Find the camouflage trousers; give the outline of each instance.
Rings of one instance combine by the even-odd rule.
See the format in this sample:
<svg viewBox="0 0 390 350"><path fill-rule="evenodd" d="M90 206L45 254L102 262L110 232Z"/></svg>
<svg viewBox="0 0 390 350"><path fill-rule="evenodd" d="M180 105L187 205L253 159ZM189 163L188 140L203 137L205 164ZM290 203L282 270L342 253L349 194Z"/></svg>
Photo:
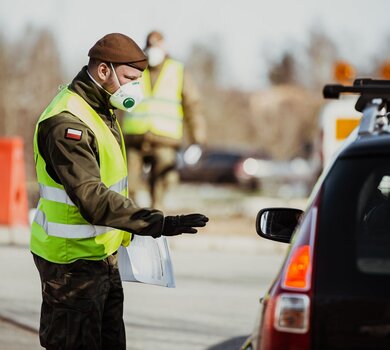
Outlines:
<svg viewBox="0 0 390 350"><path fill-rule="evenodd" d="M155 146L149 149L140 149L132 147L127 147L128 176L129 197L135 200L137 191L142 187L144 180L148 183L148 187L151 200L150 206L157 209L164 209L164 197L169 187L178 182L178 174L176 170L176 151L173 147L159 146ZM146 179L143 178L143 170L145 165L150 165L150 170Z"/></svg>
<svg viewBox="0 0 390 350"><path fill-rule="evenodd" d="M33 253L34 260L40 275L42 288L42 299L40 328L39 333L41 345L46 349L65 350L126 349L125 332L123 318L123 291L117 263L117 255L112 255L101 261L81 260L68 264L58 264L47 261Z"/></svg>

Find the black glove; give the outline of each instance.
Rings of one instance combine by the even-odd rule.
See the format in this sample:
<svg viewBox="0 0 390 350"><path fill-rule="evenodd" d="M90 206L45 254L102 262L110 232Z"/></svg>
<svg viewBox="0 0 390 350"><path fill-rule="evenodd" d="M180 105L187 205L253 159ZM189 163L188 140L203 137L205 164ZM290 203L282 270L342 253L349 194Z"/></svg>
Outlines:
<svg viewBox="0 0 390 350"><path fill-rule="evenodd" d="M165 218L164 225L162 231L162 236L170 236L179 235L183 233L189 233L194 234L198 231L193 227L204 227L209 220L208 217L201 214L190 214L188 215L166 216Z"/></svg>

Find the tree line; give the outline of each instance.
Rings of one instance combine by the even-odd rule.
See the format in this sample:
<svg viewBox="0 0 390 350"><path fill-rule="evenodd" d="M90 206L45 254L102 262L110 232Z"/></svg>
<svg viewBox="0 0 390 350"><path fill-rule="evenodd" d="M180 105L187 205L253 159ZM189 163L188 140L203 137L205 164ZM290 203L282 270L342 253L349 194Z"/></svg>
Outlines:
<svg viewBox="0 0 390 350"><path fill-rule="evenodd" d="M318 134L318 112L322 104L321 87L333 79L332 66L339 57L339 53L335 44L320 31L313 31L303 60L302 53L286 50L279 59L258 58L267 59L269 87L248 92L223 87L218 82L218 73L217 66L220 59L219 54L212 47L202 43L194 43L189 59L185 63L197 84L202 95L202 109L205 114L208 132L207 147L230 147L248 149L266 154L273 158L288 159L298 156L309 157L312 147ZM57 87L64 83L64 69L54 37L49 29L28 28L22 38L16 42L9 42L0 34L0 136L21 136L25 142L25 154L28 182L34 187L35 181L32 147L32 140L36 121L43 110L57 92ZM375 75L379 60L376 60L376 66L369 74Z"/></svg>

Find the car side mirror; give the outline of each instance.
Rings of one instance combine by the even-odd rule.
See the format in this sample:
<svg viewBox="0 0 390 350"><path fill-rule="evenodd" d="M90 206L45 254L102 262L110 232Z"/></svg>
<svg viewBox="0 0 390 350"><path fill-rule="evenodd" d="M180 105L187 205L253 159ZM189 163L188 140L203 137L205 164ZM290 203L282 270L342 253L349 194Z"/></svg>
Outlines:
<svg viewBox="0 0 390 350"><path fill-rule="evenodd" d="M299 222L302 215L303 211L299 209L285 208L266 208L259 211L257 215L256 222L256 230L258 234L262 237L272 240L286 243L290 243L292 235Z"/></svg>

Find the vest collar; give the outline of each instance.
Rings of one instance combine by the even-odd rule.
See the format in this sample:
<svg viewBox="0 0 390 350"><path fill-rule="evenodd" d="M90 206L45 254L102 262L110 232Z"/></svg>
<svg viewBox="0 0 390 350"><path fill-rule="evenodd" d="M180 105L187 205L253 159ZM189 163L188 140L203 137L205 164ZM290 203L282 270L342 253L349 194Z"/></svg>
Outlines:
<svg viewBox="0 0 390 350"><path fill-rule="evenodd" d="M112 107L109 101L110 95L106 92L99 88L90 78L87 73L87 66L84 66L78 74L73 80L69 87L71 90L79 95L100 115L110 119L111 115L109 111Z"/></svg>

